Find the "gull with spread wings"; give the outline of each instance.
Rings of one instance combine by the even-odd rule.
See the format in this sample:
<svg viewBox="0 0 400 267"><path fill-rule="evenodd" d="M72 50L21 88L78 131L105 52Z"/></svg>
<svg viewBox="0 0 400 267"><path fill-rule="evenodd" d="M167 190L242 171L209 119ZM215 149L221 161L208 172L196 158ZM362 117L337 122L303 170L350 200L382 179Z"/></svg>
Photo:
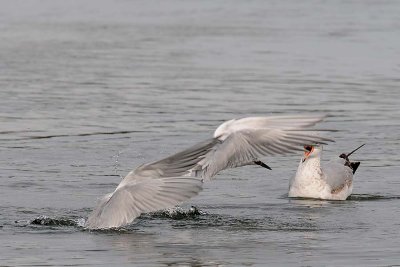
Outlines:
<svg viewBox="0 0 400 267"><path fill-rule="evenodd" d="M257 165L270 169L268 165L261 161L260 157L286 154L301 150L304 145L317 144L323 144L330 139L314 134L319 131L310 127L323 120L326 116L314 115L292 115L288 116L250 117L226 121L217 128L212 138L164 159L155 162L142 165L132 171L124 178L113 192L104 196L90 215L85 224L88 229L103 229L119 227L130 223L142 213L151 212L172 207L197 195L202 189L202 185L205 180L209 180L219 172L225 169L249 165Z"/></svg>

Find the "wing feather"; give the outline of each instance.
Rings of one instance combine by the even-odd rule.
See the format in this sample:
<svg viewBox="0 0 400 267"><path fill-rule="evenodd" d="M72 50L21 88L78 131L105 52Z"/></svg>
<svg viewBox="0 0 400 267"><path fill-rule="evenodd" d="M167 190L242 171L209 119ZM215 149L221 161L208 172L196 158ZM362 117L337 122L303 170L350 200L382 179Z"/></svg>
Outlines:
<svg viewBox="0 0 400 267"><path fill-rule="evenodd" d="M153 163L143 165L139 167L134 171L130 173L123 179L114 192L104 197L90 215L85 225L88 229L101 229L117 227L127 224L131 222L142 213L154 211L174 206L198 194L202 189L202 179L198 177L188 177L189 172L212 148L219 141L215 139L209 139L179 153Z"/></svg>
<svg viewBox="0 0 400 267"><path fill-rule="evenodd" d="M169 177L160 179L149 178L143 180L139 183L128 184L117 189L108 200L99 204L89 217L85 226L90 229L104 229L122 226L131 222L142 213L156 211L165 208L171 207L180 203L198 194L202 189L202 182L200 178L192 177Z"/></svg>
<svg viewBox="0 0 400 267"><path fill-rule="evenodd" d="M265 128L272 129L298 129L303 128L310 127L323 120L327 116L323 115L286 115L288 116L276 115L278 116L258 117L250 117L239 119L234 119L226 122L220 125L216 130L213 137L223 140L233 133L247 129L261 129Z"/></svg>
<svg viewBox="0 0 400 267"><path fill-rule="evenodd" d="M264 128L245 128L241 123L238 131L232 131L232 128L225 128L229 132L228 136L221 135L221 143L217 143L209 153L205 156L203 160L199 162L202 177L206 179L210 179L220 171L228 168L232 168L251 164L260 157L271 155L282 155L301 150L302 146L317 143L323 144L328 141L334 141L320 136L313 132L306 131L302 131L302 127L315 124L318 118L312 120L308 118L304 123L296 124L301 126L300 128L296 128L292 125L289 127L282 123L285 127L278 129L279 123L275 123L273 128L267 128L263 125ZM258 118L252 122L264 121ZM288 121L292 122L292 118L288 118Z"/></svg>

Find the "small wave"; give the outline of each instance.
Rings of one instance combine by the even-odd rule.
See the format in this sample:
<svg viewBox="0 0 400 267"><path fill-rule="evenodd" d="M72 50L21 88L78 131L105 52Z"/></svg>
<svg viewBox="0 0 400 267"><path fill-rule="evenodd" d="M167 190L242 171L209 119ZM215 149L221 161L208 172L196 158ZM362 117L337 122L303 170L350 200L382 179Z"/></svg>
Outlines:
<svg viewBox="0 0 400 267"><path fill-rule="evenodd" d="M143 227L148 225L148 224L158 220L164 220L164 219L180 221L185 221L185 224L191 224L190 220L197 221L203 215L208 214L193 206L188 209L185 209L178 207L171 208L149 213L143 213L140 217L135 219L132 223L121 227L105 229L90 229L89 231L93 232L108 233L129 233L133 231L138 233L143 231ZM84 221L82 224L84 228Z"/></svg>
<svg viewBox="0 0 400 267"><path fill-rule="evenodd" d="M400 199L400 196L396 195L389 195L369 194L351 194L347 199L347 200L354 201L364 201L385 200L393 200ZM297 197L293 197L288 199L291 201L307 201L310 203L320 203L327 202L325 203L332 202L336 202L340 203L342 201L332 200L317 199L309 198ZM283 194L285 195L281 195L280 199L284 199L288 198L288 194Z"/></svg>
<svg viewBox="0 0 400 267"><path fill-rule="evenodd" d="M353 194L349 196L347 200L360 201L366 201L383 200L393 200L400 199L400 196L392 195L387 195L369 194Z"/></svg>
<svg viewBox="0 0 400 267"><path fill-rule="evenodd" d="M30 225L33 226L61 227L73 227L84 228L86 220L84 218L58 217L52 217L41 215L33 219L26 221L14 221L18 226L25 227ZM167 219L180 220L188 220L196 218L201 215L207 214L196 207L193 206L186 210L179 207L163 210L158 211L141 215L139 219L138 217L135 221L137 221L141 219L150 220L163 218ZM119 230L124 230L123 228L119 228ZM135 223L131 224L135 226Z"/></svg>
<svg viewBox="0 0 400 267"><path fill-rule="evenodd" d="M208 228L218 228L228 231L301 231L314 231L321 230L317 225L307 220L298 219L289 221L271 217L260 217L256 218L238 217L225 214L212 214L205 212L194 206L187 208L182 208L178 207L145 214L143 214L132 223L128 225L121 227L109 229L105 229L89 230L90 232L113 233L129 233L133 232L140 233L142 232L147 234L146 227L158 227L153 224L162 224L167 220L172 227L179 228L184 228L188 227L201 229ZM84 228L85 223L85 219L77 216L67 217L51 217L42 215L28 221L16 221L17 226L22 227L32 227L36 230L41 229L45 231L72 231L85 231L89 229Z"/></svg>

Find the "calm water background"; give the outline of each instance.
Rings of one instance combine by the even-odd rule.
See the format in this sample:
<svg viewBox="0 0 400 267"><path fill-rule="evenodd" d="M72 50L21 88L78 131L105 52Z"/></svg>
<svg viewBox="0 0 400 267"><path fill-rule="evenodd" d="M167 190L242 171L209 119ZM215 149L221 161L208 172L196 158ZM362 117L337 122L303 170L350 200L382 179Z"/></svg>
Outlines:
<svg viewBox="0 0 400 267"><path fill-rule="evenodd" d="M400 264L400 107L400 1L106 1L0 0L0 265L11 266L91 266L233 266L294 265L336 266L340 265L381 266ZM214 182L206 184L202 193L181 207L185 212L193 204L203 213L196 216L146 215L121 231L89 232L80 226L100 196L113 190L123 176L139 164L159 159L209 137L217 126L225 120L239 116L282 114L325 113L332 115L319 127L341 130L327 134L337 142L325 148L325 160L367 142L367 146L352 157L363 162L357 173L353 198L344 202L293 200L287 198L288 181L296 170L300 155L264 159L274 171L253 167L224 171Z"/></svg>

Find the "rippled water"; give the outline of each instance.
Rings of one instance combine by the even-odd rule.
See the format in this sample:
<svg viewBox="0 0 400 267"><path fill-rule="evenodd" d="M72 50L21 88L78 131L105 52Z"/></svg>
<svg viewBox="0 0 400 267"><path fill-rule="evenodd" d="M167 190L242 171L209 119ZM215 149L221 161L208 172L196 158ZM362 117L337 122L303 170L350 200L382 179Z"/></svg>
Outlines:
<svg viewBox="0 0 400 267"><path fill-rule="evenodd" d="M340 265L379 266L400 264L400 169L399 165L400 151L400 3L395 1L99 1L1 0L0 19L0 237L0 266L116 265L157 266L256 266L271 265L336 266ZM206 184L202 193L182 206L181 210L143 215L133 224L118 231L87 231L81 226L99 196L112 191L126 173L139 164L161 158L209 137L220 123L228 119L253 115L315 113L331 115L320 127L341 130L327 134L337 142L324 148L326 160L366 142L366 145L352 157L363 162L356 174L354 195L346 202L318 201L287 198L288 181L296 170L300 155L264 159L274 171L251 167L224 171L214 182Z"/></svg>

